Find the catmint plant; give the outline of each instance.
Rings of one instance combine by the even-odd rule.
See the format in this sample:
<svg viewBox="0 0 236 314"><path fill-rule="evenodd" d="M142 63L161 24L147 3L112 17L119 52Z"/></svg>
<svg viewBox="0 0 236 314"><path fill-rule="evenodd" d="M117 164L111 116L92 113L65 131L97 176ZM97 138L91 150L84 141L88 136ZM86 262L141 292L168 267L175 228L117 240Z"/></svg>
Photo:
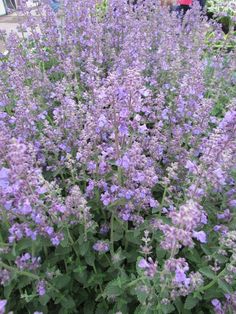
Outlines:
<svg viewBox="0 0 236 314"><path fill-rule="evenodd" d="M120 313L124 314L207 313L234 313L236 308L236 232L235 228L236 192L236 135L235 48L218 44L226 39L219 25L207 20L196 1L182 18L159 1L148 0L130 1L61 0L59 12L54 12L46 0L32 13L27 6L27 1L22 1L20 8L25 17L17 32L12 32L5 38L6 52L0 55L0 301L0 313ZM234 34L230 31L226 41L234 41Z"/></svg>

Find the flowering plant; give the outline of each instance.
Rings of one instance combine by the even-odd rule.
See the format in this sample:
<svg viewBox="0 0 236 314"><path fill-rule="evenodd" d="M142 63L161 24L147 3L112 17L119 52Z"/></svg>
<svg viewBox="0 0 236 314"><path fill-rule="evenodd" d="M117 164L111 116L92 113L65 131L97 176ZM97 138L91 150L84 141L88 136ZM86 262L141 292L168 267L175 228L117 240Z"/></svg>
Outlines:
<svg viewBox="0 0 236 314"><path fill-rule="evenodd" d="M0 225L0 313L97 313L229 313L235 311L236 271L236 240L235 221L236 199L236 129L235 50L214 49L214 44L224 35L217 26L208 22L195 4L183 19L151 0L139 1L133 6L125 1L109 0L101 13L98 1L64 0L62 4L63 15L58 16L45 4L38 8L37 16L31 14L22 6L26 19L17 33L11 33L6 41L7 53L0 57ZM209 28L213 33L210 46L205 37Z"/></svg>

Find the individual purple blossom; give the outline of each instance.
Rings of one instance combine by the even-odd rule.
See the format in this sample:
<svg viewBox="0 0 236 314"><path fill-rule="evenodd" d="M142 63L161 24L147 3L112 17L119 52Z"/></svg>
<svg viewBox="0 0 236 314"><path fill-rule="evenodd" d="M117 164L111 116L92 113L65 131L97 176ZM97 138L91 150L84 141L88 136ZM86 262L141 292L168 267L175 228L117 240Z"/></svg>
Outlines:
<svg viewBox="0 0 236 314"><path fill-rule="evenodd" d="M184 284L185 286L189 286L190 282L190 281L189 277L188 279L183 269L181 269L177 268L175 272L175 276L174 279L175 283L180 284Z"/></svg>
<svg viewBox="0 0 236 314"><path fill-rule="evenodd" d="M99 232L100 234L105 235L108 233L110 228L108 224L106 223L105 223L101 225Z"/></svg>
<svg viewBox="0 0 236 314"><path fill-rule="evenodd" d="M233 199L229 201L229 205L231 208L235 208L236 206L236 199Z"/></svg>
<svg viewBox="0 0 236 314"><path fill-rule="evenodd" d="M217 214L217 218L220 220L230 221L232 217L232 215L229 209L225 209L223 213L219 213Z"/></svg>
<svg viewBox="0 0 236 314"><path fill-rule="evenodd" d="M214 310L216 314L225 314L225 310L224 312L221 302L217 299L213 299L211 302L214 307Z"/></svg>
<svg viewBox="0 0 236 314"><path fill-rule="evenodd" d="M46 292L46 282L43 280L42 280L38 282L36 287L38 295L40 296L44 296Z"/></svg>
<svg viewBox="0 0 236 314"><path fill-rule="evenodd" d="M147 257L149 258L146 260L143 258L139 261L138 266L140 268L144 270L145 270L145 275L151 278L153 278L155 275L157 271L157 262L154 262L151 257Z"/></svg>
<svg viewBox="0 0 236 314"><path fill-rule="evenodd" d="M0 300L0 314L4 314L5 313L5 309L7 302L7 300Z"/></svg>
<svg viewBox="0 0 236 314"><path fill-rule="evenodd" d="M197 167L195 163L189 160L186 162L186 166L185 166L191 173L196 174L197 174Z"/></svg>
<svg viewBox="0 0 236 314"><path fill-rule="evenodd" d="M130 211L128 210L123 210L119 213L119 217L124 221L129 221L130 220L132 216Z"/></svg>
<svg viewBox="0 0 236 314"><path fill-rule="evenodd" d="M10 170L4 167L2 169L1 167L0 174L0 188L7 188L9 184L9 174Z"/></svg>
<svg viewBox="0 0 236 314"><path fill-rule="evenodd" d="M31 213L32 212L32 208L28 199L26 199L23 205L19 210L22 214L26 215Z"/></svg>
<svg viewBox="0 0 236 314"><path fill-rule="evenodd" d="M207 241L207 237L205 232L203 231L198 231L200 232L194 231L193 233L193 237L195 238L202 243L206 243Z"/></svg>
<svg viewBox="0 0 236 314"><path fill-rule="evenodd" d="M55 236L51 238L51 242L54 246L58 246L60 243L62 239L60 239L60 237L56 235L57 236Z"/></svg>
<svg viewBox="0 0 236 314"><path fill-rule="evenodd" d="M148 268L149 266L149 264L143 257L139 262L138 264L139 268L144 269Z"/></svg>
<svg viewBox="0 0 236 314"><path fill-rule="evenodd" d="M97 166L95 162L91 161L90 161L87 166L88 170L88 171L92 173L93 172L95 172Z"/></svg>
<svg viewBox="0 0 236 314"><path fill-rule="evenodd" d="M9 271L5 269L1 269L0 272L0 284L3 285L7 284L9 282L10 278L10 273Z"/></svg>
<svg viewBox="0 0 236 314"><path fill-rule="evenodd" d="M109 244L107 242L103 241L99 240L101 241L97 241L93 246L93 249L98 252L101 253L105 253L109 251Z"/></svg>
<svg viewBox="0 0 236 314"><path fill-rule="evenodd" d="M130 169L129 168L130 162L129 158L125 155L116 162L117 166L119 166L125 169L126 170Z"/></svg>

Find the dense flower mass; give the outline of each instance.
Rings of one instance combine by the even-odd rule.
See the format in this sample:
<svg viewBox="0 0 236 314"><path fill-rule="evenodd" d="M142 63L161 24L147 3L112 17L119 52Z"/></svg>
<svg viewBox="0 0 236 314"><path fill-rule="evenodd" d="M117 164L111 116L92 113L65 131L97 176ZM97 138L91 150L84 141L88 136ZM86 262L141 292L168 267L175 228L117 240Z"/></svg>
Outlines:
<svg viewBox="0 0 236 314"><path fill-rule="evenodd" d="M159 1L93 0L62 0L59 12L55 14L44 0L34 15L27 8L27 1L22 1L22 11L26 17L17 33L11 33L6 40L6 53L0 55L0 301L0 313L123 313L147 314L176 313L233 313L236 309L236 188L236 51L225 45L236 36L229 32L227 39L218 25L207 20L196 1L184 17L172 12Z"/></svg>

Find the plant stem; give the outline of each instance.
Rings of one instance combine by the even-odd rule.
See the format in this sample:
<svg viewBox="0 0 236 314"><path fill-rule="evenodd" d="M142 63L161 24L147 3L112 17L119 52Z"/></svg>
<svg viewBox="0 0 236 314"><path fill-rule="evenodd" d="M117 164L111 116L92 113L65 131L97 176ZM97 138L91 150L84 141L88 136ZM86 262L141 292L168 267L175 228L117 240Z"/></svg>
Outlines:
<svg viewBox="0 0 236 314"><path fill-rule="evenodd" d="M127 283L126 288L128 288L134 285L140 281L143 281L144 279L144 277L139 277L141 278L138 278L134 280L128 284Z"/></svg>
<svg viewBox="0 0 236 314"><path fill-rule="evenodd" d="M226 269L223 269L216 277L215 279L214 279L209 283L205 286L199 288L198 291L198 292L202 292L209 289L210 288L214 285L217 281L226 271Z"/></svg>
<svg viewBox="0 0 236 314"><path fill-rule="evenodd" d="M110 223L111 230L110 233L110 239L111 251L111 255L115 254L114 253L114 233L113 235L114 231L114 213L112 212Z"/></svg>
<svg viewBox="0 0 236 314"><path fill-rule="evenodd" d="M7 269L20 275L23 275L31 278L36 280L40 280L40 277L39 276L26 271L21 271L13 267L8 265L1 261L0 262L0 266L1 266Z"/></svg>

